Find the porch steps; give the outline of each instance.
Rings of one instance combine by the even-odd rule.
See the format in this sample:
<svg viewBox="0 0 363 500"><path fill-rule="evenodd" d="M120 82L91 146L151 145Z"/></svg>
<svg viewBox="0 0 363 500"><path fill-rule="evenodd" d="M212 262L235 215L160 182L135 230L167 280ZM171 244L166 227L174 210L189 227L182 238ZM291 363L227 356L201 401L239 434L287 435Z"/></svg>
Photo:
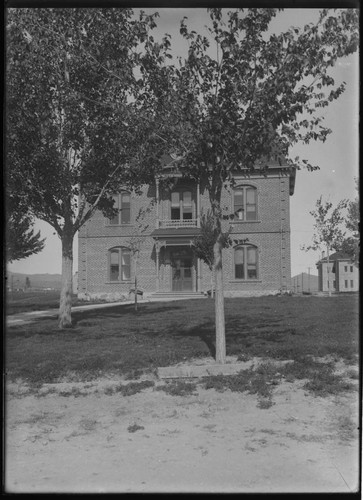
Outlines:
<svg viewBox="0 0 363 500"><path fill-rule="evenodd" d="M165 299L181 299L179 300L188 299L192 299L207 298L207 296L199 292L165 292L159 291L161 292L156 292L151 295L152 298Z"/></svg>

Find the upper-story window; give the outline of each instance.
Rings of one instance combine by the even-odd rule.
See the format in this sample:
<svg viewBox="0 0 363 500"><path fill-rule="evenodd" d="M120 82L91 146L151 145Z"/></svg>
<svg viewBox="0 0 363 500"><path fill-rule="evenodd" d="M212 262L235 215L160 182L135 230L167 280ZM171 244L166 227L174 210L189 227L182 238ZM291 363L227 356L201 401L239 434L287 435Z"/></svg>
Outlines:
<svg viewBox="0 0 363 500"><path fill-rule="evenodd" d="M191 191L187 190L180 190L171 192L171 220L191 220L193 217L193 206L192 195Z"/></svg>
<svg viewBox="0 0 363 500"><path fill-rule="evenodd" d="M113 218L109 219L109 225L115 225L130 224L130 208L131 202L130 204L131 197L130 192L123 191L118 194L113 196L114 202L114 208L118 210L118 212Z"/></svg>
<svg viewBox="0 0 363 500"><path fill-rule="evenodd" d="M129 248L123 247L115 247L110 249L108 253L109 265L109 281L125 281L130 280L131 272L131 253Z"/></svg>
<svg viewBox="0 0 363 500"><path fill-rule="evenodd" d="M350 271L352 274L353 270L353 266L350 266Z"/></svg>
<svg viewBox="0 0 363 500"><path fill-rule="evenodd" d="M257 189L252 186L239 186L234 189L234 220L241 221L253 221L257 220Z"/></svg>
<svg viewBox="0 0 363 500"><path fill-rule="evenodd" d="M235 279L249 280L258 278L258 251L256 247L252 245L242 245L235 247L234 252Z"/></svg>

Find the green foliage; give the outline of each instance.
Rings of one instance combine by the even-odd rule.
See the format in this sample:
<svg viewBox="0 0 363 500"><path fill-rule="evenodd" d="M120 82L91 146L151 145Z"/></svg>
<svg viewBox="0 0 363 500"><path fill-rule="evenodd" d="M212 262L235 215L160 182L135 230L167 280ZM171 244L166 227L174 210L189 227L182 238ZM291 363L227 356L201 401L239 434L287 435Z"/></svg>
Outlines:
<svg viewBox="0 0 363 500"><path fill-rule="evenodd" d="M360 243L360 218L359 195L353 200L348 203L347 211L347 215L345 219L345 226L349 232L349 236L344 239L341 245L340 250L351 257L352 261L354 261L356 265L359 265ZM358 179L356 179L358 194L359 192Z"/></svg>
<svg viewBox="0 0 363 500"><path fill-rule="evenodd" d="M221 197L223 186L233 185L235 172L248 176L253 171L265 173L271 164L288 166L290 170L303 166L311 170L319 168L299 158L287 159L291 146L297 143L308 143L313 140L325 141L331 130L324 125L321 110L341 95L345 88L345 83L336 83L328 71L339 59L356 51L358 47L359 11L351 9L322 11L318 23L307 25L300 29L292 27L287 32L267 34L270 23L277 14L277 9L261 8L227 10L218 8L208 9L211 23L208 38L188 28L186 18L181 21L180 32L189 44L188 56L175 71L172 83L174 100L174 114L175 140L168 143L181 155L179 161L186 175L199 180L201 185L208 193L218 235L214 258L216 301L216 360L225 361L225 346L222 265L222 216Z"/></svg>
<svg viewBox="0 0 363 500"><path fill-rule="evenodd" d="M7 129L6 162L10 191L17 194L30 214L49 223L62 240L63 280L60 305L60 327L71 326L71 304L69 300L73 258L72 243L75 234L98 208L108 215L114 215L112 195L122 186L134 188L152 179L154 170L159 166L160 146L154 139L155 121L161 112L157 109L157 84L162 83L163 73L162 67L168 48L168 39L160 44L154 42L149 32L155 27L155 15L147 16L142 11L136 19L131 9L47 8L8 9L6 32L7 66L6 125Z"/></svg>
<svg viewBox="0 0 363 500"><path fill-rule="evenodd" d="M116 393L120 393L124 396L130 396L138 393L147 388L153 387L156 384L152 381L146 380L145 381L135 382L131 382L127 384L120 384L113 388L108 390L108 394L110 395Z"/></svg>
<svg viewBox="0 0 363 500"><path fill-rule="evenodd" d="M219 230L215 223L215 219L209 209L206 213L202 213L200 219L200 235L194 238L192 243L194 251L197 257L203 260L212 271L214 262L214 247L219 235ZM230 236L230 231L222 233L221 239L222 243L222 248L228 248L231 243Z"/></svg>
<svg viewBox="0 0 363 500"><path fill-rule="evenodd" d="M43 250L45 239L41 239L40 230L36 234L33 228L33 222L29 216L15 213L7 217L6 232L6 258L7 262L11 262L23 259L31 255L36 254Z"/></svg>
<svg viewBox="0 0 363 500"><path fill-rule="evenodd" d="M181 380L176 380L156 388L156 390L165 392L170 395L175 396L187 396L195 394L197 386L195 383L192 383Z"/></svg>
<svg viewBox="0 0 363 500"><path fill-rule="evenodd" d="M141 15L139 20L132 19L132 9L10 9L8 13L7 34L7 127L8 131L7 152L7 167L20 181L28 206L36 216L49 222L61 236L69 224L73 235L98 206L109 212L112 208L111 193L122 184L133 186L140 184L140 145L148 138L150 124L141 119L142 107L134 102L140 93L146 96L150 93L149 72L157 69L158 61L154 60L154 46L148 32L155 25L154 16ZM152 173L150 167L142 172L143 181ZM143 71L142 79L135 77L138 69Z"/></svg>
<svg viewBox="0 0 363 500"><path fill-rule="evenodd" d="M358 46L358 11L351 9L322 11L318 23L307 25L303 29L293 28L279 34L267 34L270 23L279 11L275 9L257 9L209 9L211 24L208 38L188 29L185 17L181 23L180 31L189 44L188 56L176 73L177 101L175 105L175 122L185 121L184 133L179 138L179 151L183 158L184 165L191 174L206 181L211 200L218 201L222 184L231 180L231 170L266 169L271 158L277 156L280 161L285 161L290 146L298 142L308 143L312 140L324 141L331 130L323 126L323 118L319 110L338 98L344 90L346 84L336 83L329 73L330 68L341 58L355 52ZM318 167L297 160L289 164L314 169ZM210 55L215 46L217 51L215 57Z"/></svg>
<svg viewBox="0 0 363 500"><path fill-rule="evenodd" d="M344 211L348 204L348 200L343 200L334 208L332 203L328 201L322 202L322 196L316 201L316 208L309 213L315 218L313 240L312 245L306 246L302 246L302 249L306 251L313 250L321 250L327 248L328 254L333 250L339 250L344 240L345 233L344 230Z"/></svg>

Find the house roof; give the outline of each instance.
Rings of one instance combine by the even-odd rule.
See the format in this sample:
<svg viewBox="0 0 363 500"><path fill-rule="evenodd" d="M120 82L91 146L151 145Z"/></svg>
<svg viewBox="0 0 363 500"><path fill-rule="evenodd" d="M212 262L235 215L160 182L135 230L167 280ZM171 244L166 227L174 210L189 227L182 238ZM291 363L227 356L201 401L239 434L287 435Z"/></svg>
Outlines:
<svg viewBox="0 0 363 500"><path fill-rule="evenodd" d="M285 158L282 159L276 155L276 157L268 159L263 159L260 163L262 168L268 167L270 169L276 169L281 172L285 172L286 175L289 175L289 194L293 196L294 192L296 175L296 168L289 166ZM161 156L161 161L165 174L173 175L179 173L180 175L184 165L180 165L179 162L180 157L176 155L172 154L165 154ZM258 174L260 169L261 168L257 165L254 173ZM243 173L243 168L237 173L239 174ZM259 173L263 174L262 169Z"/></svg>
<svg viewBox="0 0 363 500"><path fill-rule="evenodd" d="M329 262L338 261L336 260L346 261L350 261L351 263L352 259L351 256L343 252L336 252L329 256ZM317 264L327 262L327 257L324 257L317 262Z"/></svg>
<svg viewBox="0 0 363 500"><path fill-rule="evenodd" d="M169 238L182 237L192 237L196 236L200 234L200 228L194 227L185 227L181 228L163 228L155 229L151 234L152 237L156 238L165 237L163 238L171 237Z"/></svg>

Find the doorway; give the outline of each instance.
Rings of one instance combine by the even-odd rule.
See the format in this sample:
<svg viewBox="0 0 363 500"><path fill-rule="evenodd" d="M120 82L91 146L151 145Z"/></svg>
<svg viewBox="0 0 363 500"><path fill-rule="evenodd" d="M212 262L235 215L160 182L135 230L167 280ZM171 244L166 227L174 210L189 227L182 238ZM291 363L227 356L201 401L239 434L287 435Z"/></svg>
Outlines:
<svg viewBox="0 0 363 500"><path fill-rule="evenodd" d="M187 247L183 248L170 249L170 257L172 276L172 281L171 288L173 292L182 292L193 291L193 280L194 274L193 270L194 266L194 257L192 249Z"/></svg>

